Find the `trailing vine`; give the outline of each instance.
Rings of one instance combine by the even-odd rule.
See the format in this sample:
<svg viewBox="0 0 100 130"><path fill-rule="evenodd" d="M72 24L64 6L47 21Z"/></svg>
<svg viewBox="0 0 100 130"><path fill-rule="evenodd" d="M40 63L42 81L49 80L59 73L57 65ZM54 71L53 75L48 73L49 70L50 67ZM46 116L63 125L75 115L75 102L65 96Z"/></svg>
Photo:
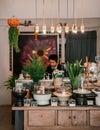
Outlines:
<svg viewBox="0 0 100 130"><path fill-rule="evenodd" d="M10 27L9 30L9 44L14 47L15 51L18 52L20 51L18 45L18 40L19 32L17 27Z"/></svg>
<svg viewBox="0 0 100 130"><path fill-rule="evenodd" d="M18 43L19 31L17 27L20 23L20 20L16 18L9 18L8 20L8 24L10 27L8 31L9 37L9 43L12 47L13 45L13 49L14 48L16 52L19 52L20 50L18 46Z"/></svg>

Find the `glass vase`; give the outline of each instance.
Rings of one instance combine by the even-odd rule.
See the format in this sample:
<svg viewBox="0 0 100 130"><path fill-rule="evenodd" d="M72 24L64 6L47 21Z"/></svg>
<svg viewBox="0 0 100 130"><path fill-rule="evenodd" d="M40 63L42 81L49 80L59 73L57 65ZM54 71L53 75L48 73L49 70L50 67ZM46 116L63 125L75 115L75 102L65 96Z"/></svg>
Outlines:
<svg viewBox="0 0 100 130"><path fill-rule="evenodd" d="M60 88L58 87L62 86L63 82L63 78L59 77L58 78L54 78L54 87L56 88Z"/></svg>
<svg viewBox="0 0 100 130"><path fill-rule="evenodd" d="M33 93L37 94L39 90L40 86L39 82L34 82L33 85Z"/></svg>

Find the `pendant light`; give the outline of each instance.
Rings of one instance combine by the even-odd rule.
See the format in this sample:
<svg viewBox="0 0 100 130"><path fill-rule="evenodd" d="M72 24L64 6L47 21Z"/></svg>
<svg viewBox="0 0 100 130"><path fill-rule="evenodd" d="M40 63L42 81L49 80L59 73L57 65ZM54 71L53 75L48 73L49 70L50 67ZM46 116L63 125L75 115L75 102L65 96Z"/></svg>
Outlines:
<svg viewBox="0 0 100 130"><path fill-rule="evenodd" d="M51 33L54 33L55 32L55 28L53 22L51 25Z"/></svg>
<svg viewBox="0 0 100 130"><path fill-rule="evenodd" d="M62 27L60 23L60 0L58 0L58 23L56 27L56 31L59 33L63 32L62 31Z"/></svg>
<svg viewBox="0 0 100 130"><path fill-rule="evenodd" d="M55 29L53 22L53 8L52 10L53 6L53 0L51 0L51 10L52 8L51 15L51 29L50 27L51 33L54 33Z"/></svg>
<svg viewBox="0 0 100 130"><path fill-rule="evenodd" d="M66 23L65 28L65 32L68 33L69 31L69 27L68 23ZM67 21L68 19L68 0L67 1Z"/></svg>
<svg viewBox="0 0 100 130"><path fill-rule="evenodd" d="M77 33L78 27L77 29L77 25L76 22L77 24L76 15L76 10L75 6L76 2L77 1L73 0L73 14L74 24L72 26L72 31L73 33Z"/></svg>
<svg viewBox="0 0 100 130"><path fill-rule="evenodd" d="M83 0L82 1L82 23L80 29L83 34L85 30L85 28L83 22L83 7L84 5Z"/></svg>
<svg viewBox="0 0 100 130"><path fill-rule="evenodd" d="M43 23L42 30L43 34L46 34L47 29L46 26L45 22L44 9L44 0L43 1Z"/></svg>

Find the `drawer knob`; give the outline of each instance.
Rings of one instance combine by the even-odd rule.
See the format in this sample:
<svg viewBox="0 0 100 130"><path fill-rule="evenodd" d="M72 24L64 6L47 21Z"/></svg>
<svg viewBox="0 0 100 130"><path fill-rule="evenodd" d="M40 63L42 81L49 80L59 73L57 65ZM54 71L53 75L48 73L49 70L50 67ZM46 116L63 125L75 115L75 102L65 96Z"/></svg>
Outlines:
<svg viewBox="0 0 100 130"><path fill-rule="evenodd" d="M74 119L76 119L76 116L73 116Z"/></svg>

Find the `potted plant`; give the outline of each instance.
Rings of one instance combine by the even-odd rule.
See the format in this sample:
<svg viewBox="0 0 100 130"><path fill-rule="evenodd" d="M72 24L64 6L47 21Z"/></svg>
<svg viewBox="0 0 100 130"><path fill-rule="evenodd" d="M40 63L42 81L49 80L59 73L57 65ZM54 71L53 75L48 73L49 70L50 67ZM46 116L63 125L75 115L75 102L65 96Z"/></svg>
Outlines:
<svg viewBox="0 0 100 130"><path fill-rule="evenodd" d="M36 57L36 55L33 55L31 59L32 60L27 60L27 63L24 67L23 65L23 69L24 73L28 73L31 77L34 82L37 82L41 79L43 79L45 73L46 67L46 66L43 61L41 57L39 58Z"/></svg>
<svg viewBox="0 0 100 130"><path fill-rule="evenodd" d="M63 84L64 72L64 71L56 69L55 71L54 69L52 76L54 81L54 85L55 87L59 87Z"/></svg>
<svg viewBox="0 0 100 130"><path fill-rule="evenodd" d="M18 25L19 27L20 21L18 18L9 18L8 21L8 25L10 26L8 31L9 37L9 44L14 47L15 51L18 52L19 52L18 41L19 31L17 27Z"/></svg>
<svg viewBox="0 0 100 130"><path fill-rule="evenodd" d="M8 78L8 80L4 82L4 86L7 86L7 89L11 89L12 90L15 86L15 80L18 79L18 75L10 75Z"/></svg>
<svg viewBox="0 0 100 130"><path fill-rule="evenodd" d="M77 60L73 63L71 63L67 62L66 66L68 73L71 83L72 89L71 87L72 91L76 89L80 86L80 79L79 75L83 73L84 73L84 69L81 65L81 60L79 61Z"/></svg>
<svg viewBox="0 0 100 130"><path fill-rule="evenodd" d="M15 80L17 80L19 76L14 74L15 75L10 75L8 78L8 80L4 82L4 86L6 86L8 90L9 88L11 91L11 98L12 104L15 103L16 100L14 96L13 95L13 89L15 86Z"/></svg>

